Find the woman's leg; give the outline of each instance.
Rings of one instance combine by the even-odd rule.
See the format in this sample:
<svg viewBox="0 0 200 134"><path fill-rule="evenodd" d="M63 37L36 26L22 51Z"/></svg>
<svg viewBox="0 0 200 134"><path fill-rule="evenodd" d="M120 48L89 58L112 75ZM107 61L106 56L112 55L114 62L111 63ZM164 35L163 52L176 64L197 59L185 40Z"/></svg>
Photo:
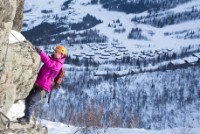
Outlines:
<svg viewBox="0 0 200 134"><path fill-rule="evenodd" d="M25 114L24 118L28 119L26 120L29 121L32 114L33 109L36 102L40 101L41 97L41 89L40 89L37 87L35 85L25 100L25 108L24 112Z"/></svg>

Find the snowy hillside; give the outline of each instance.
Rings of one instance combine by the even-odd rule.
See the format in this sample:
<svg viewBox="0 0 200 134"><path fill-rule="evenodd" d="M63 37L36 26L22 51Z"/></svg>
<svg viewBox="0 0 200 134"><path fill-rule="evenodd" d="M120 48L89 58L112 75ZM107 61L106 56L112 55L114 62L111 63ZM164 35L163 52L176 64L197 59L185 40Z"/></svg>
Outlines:
<svg viewBox="0 0 200 134"><path fill-rule="evenodd" d="M170 71L146 73L132 75L115 79L114 77L94 77L93 72L82 68L75 68L66 66L67 73L61 88L57 91L53 91L53 97L50 104L45 101L38 105L36 112L39 117L48 120L70 124L74 124L76 126L82 126L91 124L104 127L110 126L114 127L135 128L142 128L155 130L185 127L189 127L193 128L198 127L200 122L199 107L200 89L199 91L200 79L199 67L193 67L186 69L179 69L174 71ZM94 120L89 120L91 116Z"/></svg>
<svg viewBox="0 0 200 134"><path fill-rule="evenodd" d="M61 33L57 32L56 35L58 36L53 36L53 33L48 33L48 37L51 41L45 43L44 41L40 41L40 44L44 45L51 44L56 44L52 43L59 38L58 35L62 35L61 39L57 43L61 42L68 47L68 53L72 56L76 54L81 55L81 57L88 57L82 53L91 54L95 55L94 60L111 60L120 58L120 57L129 55L132 56L134 52L148 51L150 50L173 49L174 52L180 51L180 47L187 47L190 45L199 45L200 39L200 26L199 28L200 21L198 17L193 16L193 19L186 21L183 20L177 24L171 25L167 25L162 28L158 28L151 26L148 24L141 24L141 17L155 16L164 17L169 14L183 13L187 11L197 10L198 11L200 7L200 0L191 0L188 2L178 6L170 9L153 14L148 12L144 12L136 14L131 13L127 14L122 12L112 11L103 8L101 3L96 5L90 4L90 0L85 1L79 0L62 0L56 1L52 0L42 1L36 0L32 1L30 0L26 0L25 3L24 24L23 31L29 30L45 22L53 24L57 24L57 27L61 27ZM81 43L69 45L70 40L80 40L84 37L81 36L73 38L68 33L73 31L77 34L81 33L86 30L76 31L70 29L71 24L80 22L84 20L81 20L88 14L92 15L103 22L94 26L90 28L94 30L99 30L99 34L108 37L108 40L104 43L106 44L103 49L99 44L94 42L93 44ZM131 30L136 28L142 29L140 33L136 32L135 34L140 35L139 37L129 36L133 38L128 38ZM183 38L188 34L194 32L196 38ZM67 7L64 11L62 7L64 3L67 4L68 8ZM111 54L111 50L120 55L115 56ZM33 42L36 41L36 46L38 42L36 38L33 38ZM122 53L119 48L116 48L116 45L124 50ZM138 19L136 22L132 21L136 16ZM102 53L102 55L98 55L96 51L98 51L98 53ZM36 29L35 34L38 34Z"/></svg>

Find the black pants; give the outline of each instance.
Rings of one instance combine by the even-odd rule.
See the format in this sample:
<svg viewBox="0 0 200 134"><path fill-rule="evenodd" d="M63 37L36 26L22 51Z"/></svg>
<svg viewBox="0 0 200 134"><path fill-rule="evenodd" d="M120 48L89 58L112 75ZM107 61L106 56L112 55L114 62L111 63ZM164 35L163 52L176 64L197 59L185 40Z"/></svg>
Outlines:
<svg viewBox="0 0 200 134"><path fill-rule="evenodd" d="M32 114L33 108L34 110L35 103L40 101L42 97L43 98L45 96L46 92L44 90L37 86L34 86L33 88L25 100L25 108L24 112L25 114L25 118L31 119L30 118Z"/></svg>

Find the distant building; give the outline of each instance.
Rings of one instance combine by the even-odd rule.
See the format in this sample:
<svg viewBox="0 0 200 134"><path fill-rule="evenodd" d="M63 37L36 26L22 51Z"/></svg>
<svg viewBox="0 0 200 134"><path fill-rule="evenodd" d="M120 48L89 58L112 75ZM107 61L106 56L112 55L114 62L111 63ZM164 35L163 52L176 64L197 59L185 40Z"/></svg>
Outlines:
<svg viewBox="0 0 200 134"><path fill-rule="evenodd" d="M167 64L167 71L169 69L170 70L174 70L180 68L185 68L189 66L191 66L191 64L187 62L184 61L186 60L182 60L181 59L177 60L171 61Z"/></svg>

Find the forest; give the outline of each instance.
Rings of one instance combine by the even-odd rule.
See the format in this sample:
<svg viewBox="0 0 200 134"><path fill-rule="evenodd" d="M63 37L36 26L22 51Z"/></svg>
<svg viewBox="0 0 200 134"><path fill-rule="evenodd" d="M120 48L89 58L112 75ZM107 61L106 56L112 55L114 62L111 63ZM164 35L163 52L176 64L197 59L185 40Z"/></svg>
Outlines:
<svg viewBox="0 0 200 134"><path fill-rule="evenodd" d="M103 5L104 8L111 10L120 11L124 12L128 14L129 13L140 13L146 11L152 12L150 11L156 12L166 10L177 6L177 5L185 3L190 1L192 0L155 0L157 1L151 0L109 0L111 1L105 0L99 0L99 3ZM98 2L98 0L91 0L91 4L97 4Z"/></svg>
<svg viewBox="0 0 200 134"><path fill-rule="evenodd" d="M83 126L89 123L88 125L94 125L108 127L117 127L134 128L132 127L151 129L160 129L180 127L188 127L193 124L198 124L200 121L199 110L200 112L200 88L199 90L200 82L199 78L200 76L199 66L184 69L180 69L172 71L162 71L137 74L129 76L121 77L116 80L112 79L107 79L103 77L98 77L94 76L93 71L88 69L88 71L83 68L71 67L65 68L67 69L67 73L63 83L60 89L53 92L50 104L45 101L37 106L40 110L36 110L39 117L53 121L58 121L79 126ZM90 120L90 117L94 117L94 120Z"/></svg>
<svg viewBox="0 0 200 134"><path fill-rule="evenodd" d="M140 18L136 17L131 20L134 22L145 24L148 24L158 28L161 28L168 25L180 24L181 23L193 20L198 20L200 17L200 10L198 10L193 7L191 10L192 11L186 11L179 13L169 13L165 15L163 14L151 14L144 17L138 17Z"/></svg>

